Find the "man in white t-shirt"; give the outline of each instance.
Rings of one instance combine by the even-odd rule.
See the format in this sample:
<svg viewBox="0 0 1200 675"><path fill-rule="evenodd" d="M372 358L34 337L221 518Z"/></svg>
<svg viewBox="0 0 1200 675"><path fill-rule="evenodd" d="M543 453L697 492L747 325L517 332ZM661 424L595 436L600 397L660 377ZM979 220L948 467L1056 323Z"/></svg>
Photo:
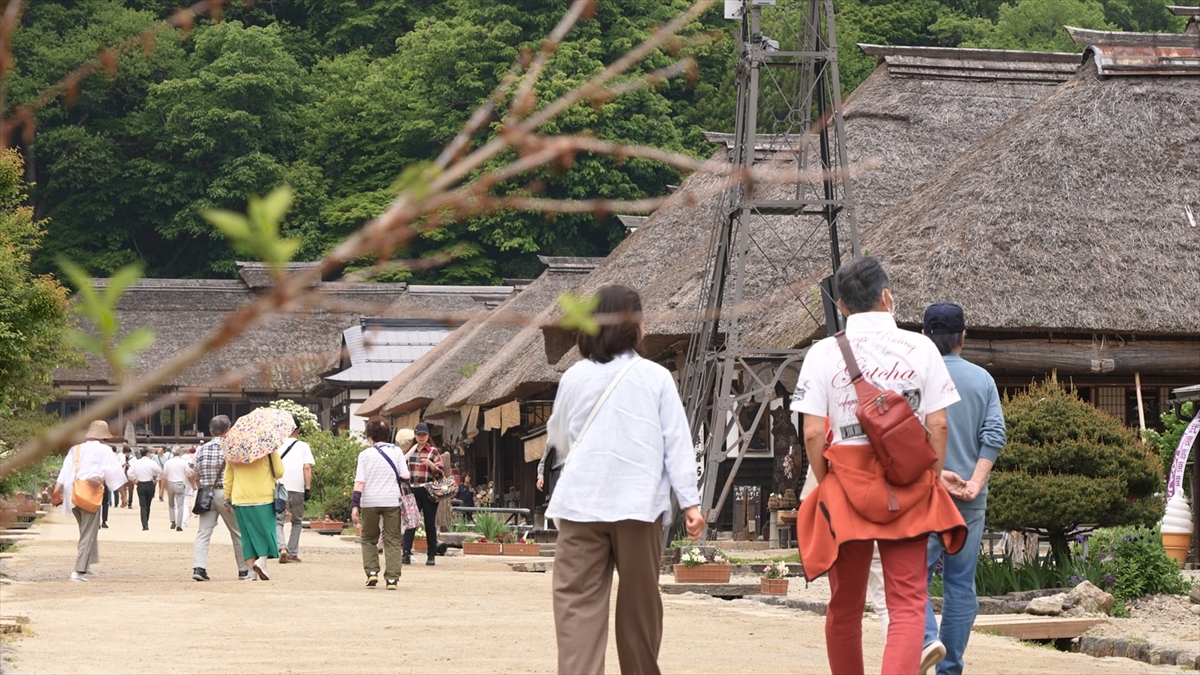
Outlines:
<svg viewBox="0 0 1200 675"><path fill-rule="evenodd" d="M188 506L186 495L188 483L194 475L194 470L184 457L182 448L176 446L171 452L170 459L164 464L162 477L167 486L169 514L172 530L182 531Z"/></svg>
<svg viewBox="0 0 1200 675"><path fill-rule="evenodd" d="M304 503L310 496L314 460L310 445L298 438L300 431L300 421L294 417L296 427L289 439L280 446L279 451L284 467L284 474L279 480L288 491L288 508L283 512L277 514L277 541L282 543L284 539L285 514L290 513L291 530L287 546L280 546L279 555L280 563L301 562L298 554L304 509Z"/></svg>
<svg viewBox="0 0 1200 675"><path fill-rule="evenodd" d="M925 571L927 533L943 529L938 507L953 506L948 494L937 494L936 478L944 461L947 436L946 407L960 399L937 347L922 334L898 329L892 315L895 303L885 269L872 257L858 257L841 266L836 276L840 308L847 316L845 333L863 378L880 388L902 393L926 427L938 458L929 475L909 488L918 492L923 486L929 496L889 523L868 522L848 504L841 486L855 480L851 471L844 476L832 472L824 453L843 459L866 457L859 448L870 445L857 419L858 397L841 350L833 336L812 345L803 362L791 409L804 414L804 442L815 478L822 484L804 502L819 509L802 509L806 516L820 511L825 519L807 523L801 548L806 569L816 575L826 571L817 564L828 565L831 595L826 617L826 643L832 672L863 672L861 620L873 550L877 541L882 563L890 621L883 659L883 672L917 672L922 656L926 594ZM815 523L823 523L828 531L822 533ZM888 486L889 491L901 492L901 486ZM837 547L829 557L829 546Z"/></svg>

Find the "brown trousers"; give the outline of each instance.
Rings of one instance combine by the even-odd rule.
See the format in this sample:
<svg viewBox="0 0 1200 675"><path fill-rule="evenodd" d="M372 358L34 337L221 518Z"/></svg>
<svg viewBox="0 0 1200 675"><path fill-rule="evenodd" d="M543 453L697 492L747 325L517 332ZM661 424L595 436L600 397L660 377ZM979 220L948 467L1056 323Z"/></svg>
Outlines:
<svg viewBox="0 0 1200 675"><path fill-rule="evenodd" d="M553 598L558 654L558 673L579 675L604 673L612 579L615 564L620 576L615 614L617 649L621 671L624 675L660 673L657 661L662 635L662 605L658 581L663 527L660 519L652 523L628 520L613 523L556 521L558 527L553 574Z"/></svg>

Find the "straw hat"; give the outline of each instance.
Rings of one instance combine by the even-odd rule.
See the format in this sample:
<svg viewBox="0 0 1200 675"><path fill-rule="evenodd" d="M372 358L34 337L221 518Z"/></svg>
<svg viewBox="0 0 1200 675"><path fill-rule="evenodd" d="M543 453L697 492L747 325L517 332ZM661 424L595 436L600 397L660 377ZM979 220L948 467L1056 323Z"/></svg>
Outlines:
<svg viewBox="0 0 1200 675"><path fill-rule="evenodd" d="M90 424L85 435L85 440L98 440L100 441L109 440L113 435L107 422L102 420L96 420Z"/></svg>

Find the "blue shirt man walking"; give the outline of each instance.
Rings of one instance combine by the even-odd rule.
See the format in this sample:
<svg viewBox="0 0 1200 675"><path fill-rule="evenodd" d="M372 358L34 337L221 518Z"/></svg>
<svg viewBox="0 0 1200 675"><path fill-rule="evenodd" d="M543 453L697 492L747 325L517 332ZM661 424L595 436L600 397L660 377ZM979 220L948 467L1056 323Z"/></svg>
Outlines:
<svg viewBox="0 0 1200 675"><path fill-rule="evenodd" d="M940 630L931 603L927 601L925 635L920 674L926 675L935 664L939 675L962 675L963 656L978 609L974 580L985 517L988 478L999 452L1006 442L1006 429L996 384L988 371L961 358L966 328L962 308L952 303L937 303L928 307L924 316L923 332L937 345L961 398L947 408L948 438L942 481L952 496L969 529L966 541L958 554L946 554L939 537L930 537L928 553L930 579L938 562L942 561L943 587L943 609Z"/></svg>

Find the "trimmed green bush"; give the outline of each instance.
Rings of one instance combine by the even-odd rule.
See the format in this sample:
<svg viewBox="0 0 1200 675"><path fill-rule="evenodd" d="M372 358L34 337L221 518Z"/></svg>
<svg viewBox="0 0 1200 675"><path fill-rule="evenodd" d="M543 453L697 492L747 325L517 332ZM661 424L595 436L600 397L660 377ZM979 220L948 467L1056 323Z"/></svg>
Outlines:
<svg viewBox="0 0 1200 675"><path fill-rule="evenodd" d="M1057 557L1068 555L1068 535L1079 528L1131 525L1153 526L1161 516L1164 506L1160 493L1164 485L1160 458L1149 448L1139 443L1135 434L1118 420L1079 399L1075 391L1065 389L1054 377L1031 386L1027 392L1005 399L1004 412L1008 430L1008 443L1000 454L990 481L987 521L993 529L1045 532Z"/></svg>

